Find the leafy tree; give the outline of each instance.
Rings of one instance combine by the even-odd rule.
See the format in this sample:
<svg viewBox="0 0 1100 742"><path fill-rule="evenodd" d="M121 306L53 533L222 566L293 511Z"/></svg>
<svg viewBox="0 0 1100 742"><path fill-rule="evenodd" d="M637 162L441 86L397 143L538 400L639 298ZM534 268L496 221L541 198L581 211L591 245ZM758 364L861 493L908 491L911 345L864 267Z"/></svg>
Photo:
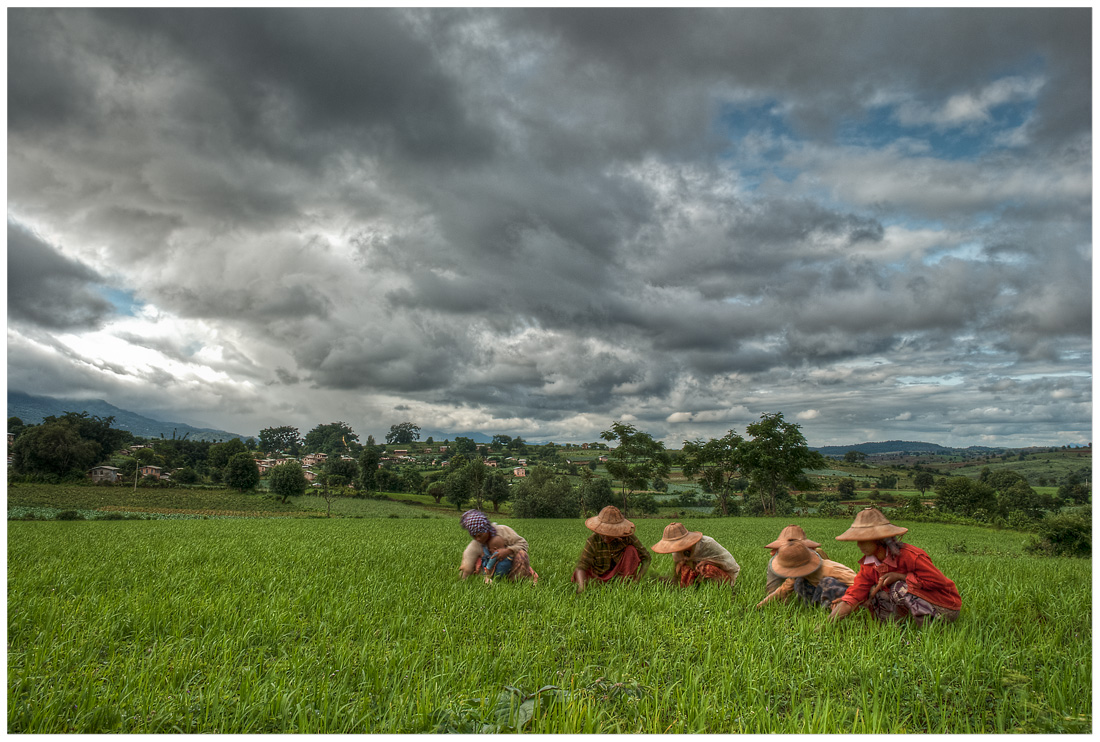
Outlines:
<svg viewBox="0 0 1100 742"><path fill-rule="evenodd" d="M432 497L437 505L439 504L447 492L447 484L443 481L434 481L429 484L426 489L426 493Z"/></svg>
<svg viewBox="0 0 1100 742"><path fill-rule="evenodd" d="M156 452L153 448L144 447L133 450L132 457L142 465L152 465L163 466L165 462Z"/></svg>
<svg viewBox="0 0 1100 742"><path fill-rule="evenodd" d="M400 445L409 444L416 440L419 440L420 434L420 427L410 422L403 422L403 423L392 425L389 432L386 436L387 443Z"/></svg>
<svg viewBox="0 0 1100 742"><path fill-rule="evenodd" d="M617 421L612 424L610 429L601 433L603 439L609 441L618 441L619 445L611 451L607 465L608 472L621 482L622 511L626 514L630 513L628 495L636 490L646 489L650 480L657 477L668 478L670 471L670 460L662 442L654 440L650 434L639 431L632 425Z"/></svg>
<svg viewBox="0 0 1100 742"><path fill-rule="evenodd" d="M504 475L498 472L493 472L486 478L482 487L483 491L483 499L493 503L494 512L499 512L500 505L509 500L511 496L511 490L505 479Z"/></svg>
<svg viewBox="0 0 1100 742"><path fill-rule="evenodd" d="M1085 469L1072 472L1066 476L1064 480L1060 485L1058 491L1058 497L1062 500L1069 503L1087 503L1089 500L1089 489L1086 483L1089 473L1089 469Z"/></svg>
<svg viewBox="0 0 1100 742"><path fill-rule="evenodd" d="M387 465L376 472L378 491L380 493L384 491L393 492L400 491L401 485L400 476L391 466Z"/></svg>
<svg viewBox="0 0 1100 742"><path fill-rule="evenodd" d="M743 438L730 430L725 436L704 442L700 439L692 441L684 441L681 455L683 456L682 469L685 476L697 478L706 490L716 495L715 511L723 516L731 514L730 504L735 483L740 481L741 461Z"/></svg>
<svg viewBox="0 0 1100 742"><path fill-rule="evenodd" d="M225 467L224 480L227 486L243 492L254 489L260 484L260 473L253 456L247 452L233 454Z"/></svg>
<svg viewBox="0 0 1100 742"><path fill-rule="evenodd" d="M631 494L630 499L630 506L632 511L636 513L655 514L659 513L659 506L654 496L649 492L636 492Z"/></svg>
<svg viewBox="0 0 1100 742"><path fill-rule="evenodd" d="M867 457L866 453L855 450L849 450L844 456L844 461L848 463L859 463L864 461Z"/></svg>
<svg viewBox="0 0 1100 742"><path fill-rule="evenodd" d="M580 511L577 493L566 477L555 474L549 467L537 466L531 468L522 482L514 487L513 500L513 512L516 517L525 518L575 518L579 516Z"/></svg>
<svg viewBox="0 0 1100 742"><path fill-rule="evenodd" d="M8 417L7 432L17 438L27 426L24 423L19 417L13 416Z"/></svg>
<svg viewBox="0 0 1100 742"><path fill-rule="evenodd" d="M849 498L855 497L856 487L855 479L849 478L842 478L837 485L837 493L842 496Z"/></svg>
<svg viewBox="0 0 1100 742"><path fill-rule="evenodd" d="M919 490L922 497L926 491L932 487L934 483L934 477L931 472L921 471L914 476L913 482L915 488Z"/></svg>
<svg viewBox="0 0 1100 742"><path fill-rule="evenodd" d="M359 468L360 484L361 488L367 491L375 491L379 489L378 474L379 466L381 462L381 455L378 449L370 445L366 445L360 455L358 461Z"/></svg>
<svg viewBox="0 0 1100 742"><path fill-rule="evenodd" d="M413 466L403 468L400 479L404 491L411 493L415 493L420 492L423 484L423 475Z"/></svg>
<svg viewBox="0 0 1100 742"><path fill-rule="evenodd" d="M67 423L72 426L81 438L93 441L99 445L100 449L97 456L97 461L109 456L118 449L134 440L132 433L111 427L114 420L113 416L102 417L98 416L91 416L86 412L66 412L59 419L52 416L44 418L43 422L47 423L55 420Z"/></svg>
<svg viewBox="0 0 1100 742"><path fill-rule="evenodd" d="M938 510L968 516L973 516L979 512L992 513L998 508L993 488L988 484L962 476L947 478L937 485L936 494L936 506Z"/></svg>
<svg viewBox="0 0 1100 742"><path fill-rule="evenodd" d="M174 471L171 476L173 481L179 484L196 484L199 480L199 475L195 470L189 467L183 467Z"/></svg>
<svg viewBox="0 0 1100 742"><path fill-rule="evenodd" d="M242 453L247 453L247 448L239 438L233 438L228 441L211 446L208 456L208 463L211 468L218 470L224 470L233 456Z"/></svg>
<svg viewBox="0 0 1100 742"><path fill-rule="evenodd" d="M330 456L337 456L344 453L357 454L360 446L357 434L345 422L333 422L328 424L320 424L307 433L303 441L303 450L313 453L322 452Z"/></svg>
<svg viewBox="0 0 1100 742"><path fill-rule="evenodd" d="M752 493L759 496L764 514L779 514L779 501L788 486L803 490L816 489L816 485L805 474L806 469L821 468L824 464L823 456L809 449L798 425L784 421L783 416L780 412L763 414L760 420L747 426L746 433L753 437L742 444L742 469L749 482L749 488ZM794 504L787 495L787 500Z"/></svg>
<svg viewBox="0 0 1100 742"><path fill-rule="evenodd" d="M344 487L348 485L354 485L358 479L360 472L360 468L354 459L338 457L329 459L324 464L324 469L328 475L333 486Z"/></svg>
<svg viewBox="0 0 1100 742"><path fill-rule="evenodd" d="M493 436L491 443L492 447L497 449L506 448L508 447L512 440L512 436L498 434Z"/></svg>
<svg viewBox="0 0 1100 742"><path fill-rule="evenodd" d="M291 426L270 427L261 430L259 436L259 443L262 450L269 453L276 452L281 452L297 456L301 448L302 441L298 428Z"/></svg>
<svg viewBox="0 0 1100 742"><path fill-rule="evenodd" d="M102 448L98 442L81 437L77 429L67 421L54 420L35 426L27 427L15 441L11 449L13 469L18 473L62 476L75 473L82 474L99 460Z"/></svg>
<svg viewBox="0 0 1100 742"><path fill-rule="evenodd" d="M454 447L456 453L468 456L474 456L477 452L477 445L473 439L467 437L457 436L454 442Z"/></svg>
<svg viewBox="0 0 1100 742"><path fill-rule="evenodd" d="M1005 489L997 491L997 499L1002 513L1007 516L1015 512L1020 513L1030 519L1038 519L1042 517L1045 510L1052 509L1053 503L1050 497L1039 495L1024 479L1016 481Z"/></svg>
<svg viewBox="0 0 1100 742"><path fill-rule="evenodd" d="M483 486L489 474L489 469L480 458L474 458L467 461L458 468L454 469L454 460L457 456L452 458L452 472L447 476L448 486L454 488L453 497L447 498L458 504L460 490L463 503L474 500L478 509L482 509L483 497Z"/></svg>
<svg viewBox="0 0 1100 742"><path fill-rule="evenodd" d="M620 503L613 490L611 481L603 477L595 477L590 474L586 476L582 474L582 480L577 489L577 493L582 513L586 518L589 513L597 513L608 505L616 505Z"/></svg>
<svg viewBox="0 0 1100 742"><path fill-rule="evenodd" d="M464 466L452 471L447 478L443 481L445 489L444 497L449 502L455 505L457 510L461 510L466 506L470 499L471 494L464 473Z"/></svg>
<svg viewBox="0 0 1100 742"><path fill-rule="evenodd" d="M269 488L271 492L282 498L281 502L286 503L288 498L302 495L308 484L303 468L298 462L290 461L273 467L268 474Z"/></svg>
<svg viewBox="0 0 1100 742"><path fill-rule="evenodd" d="M513 453L513 455L519 454L520 455L525 455L528 451L528 447L525 441L521 437L517 436L515 438L511 439L506 446L507 450Z"/></svg>

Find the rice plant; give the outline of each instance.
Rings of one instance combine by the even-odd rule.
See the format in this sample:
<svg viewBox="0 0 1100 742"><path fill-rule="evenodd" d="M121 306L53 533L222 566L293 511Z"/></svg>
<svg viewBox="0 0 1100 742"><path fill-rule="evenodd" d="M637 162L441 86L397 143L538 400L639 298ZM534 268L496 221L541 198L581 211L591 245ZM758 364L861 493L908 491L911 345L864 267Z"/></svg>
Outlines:
<svg viewBox="0 0 1100 742"><path fill-rule="evenodd" d="M761 518L706 519L696 526L728 547L743 568L735 591L715 584L681 591L652 579L671 572L671 557L658 555L641 585L598 585L577 596L568 578L587 531L579 521L510 520L529 542L539 584L458 580L458 556L468 540L454 519L337 518L132 521L10 522L8 530L8 730L35 733L381 733L480 732L583 733L914 733L1091 732L1091 561L1025 557L1023 533L915 523L906 539L928 551L964 596L963 617L952 626L880 626L862 612L836 626L824 626L824 612L795 604L753 609L762 594L768 543L787 521ZM839 561L855 565L857 547L832 540L850 521L813 519L802 524ZM642 543L659 541L665 520L637 520Z"/></svg>

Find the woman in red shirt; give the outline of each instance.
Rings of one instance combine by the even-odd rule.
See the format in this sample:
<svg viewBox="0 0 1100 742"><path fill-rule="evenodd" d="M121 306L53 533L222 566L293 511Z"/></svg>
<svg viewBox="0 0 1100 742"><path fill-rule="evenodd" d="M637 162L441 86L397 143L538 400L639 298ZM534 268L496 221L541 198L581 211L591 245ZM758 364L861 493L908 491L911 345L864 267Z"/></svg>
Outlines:
<svg viewBox="0 0 1100 742"><path fill-rule="evenodd" d="M855 541L863 555L854 583L834 607L829 617L832 622L841 620L861 606L865 606L878 620L896 622L911 618L918 626L930 621L952 622L958 618L961 601L956 585L934 566L926 552L914 546L896 540L909 529L893 525L877 508L866 508L857 515L852 527L835 538L840 541Z"/></svg>

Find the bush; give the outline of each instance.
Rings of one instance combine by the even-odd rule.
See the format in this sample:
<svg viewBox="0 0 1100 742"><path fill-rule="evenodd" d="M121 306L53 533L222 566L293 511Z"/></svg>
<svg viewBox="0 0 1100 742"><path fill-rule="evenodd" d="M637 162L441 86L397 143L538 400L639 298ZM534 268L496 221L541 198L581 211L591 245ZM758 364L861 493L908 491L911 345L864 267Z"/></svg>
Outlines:
<svg viewBox="0 0 1100 742"><path fill-rule="evenodd" d="M580 504L577 492L564 476L556 476L552 470L543 466L536 466L529 471L528 475L515 489L513 500L513 514L519 518L574 518L580 516Z"/></svg>
<svg viewBox="0 0 1100 742"><path fill-rule="evenodd" d="M655 514L659 512L658 504L652 493L648 492L637 492L632 494L628 498L629 508L632 513Z"/></svg>
<svg viewBox="0 0 1100 742"><path fill-rule="evenodd" d="M65 510L57 513L56 520L67 521L84 520L84 517L78 512L74 510Z"/></svg>
<svg viewBox="0 0 1100 742"><path fill-rule="evenodd" d="M1048 556L1064 556L1089 558L1091 554L1091 508L1081 512L1053 515L1049 515L1037 523L1038 535L1024 548L1029 553Z"/></svg>

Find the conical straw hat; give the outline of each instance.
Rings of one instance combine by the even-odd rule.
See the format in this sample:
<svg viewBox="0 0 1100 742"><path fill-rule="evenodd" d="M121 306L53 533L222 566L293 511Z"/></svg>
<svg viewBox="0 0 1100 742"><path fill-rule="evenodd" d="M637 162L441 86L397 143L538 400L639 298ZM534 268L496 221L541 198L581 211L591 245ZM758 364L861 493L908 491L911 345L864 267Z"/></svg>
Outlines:
<svg viewBox="0 0 1100 742"><path fill-rule="evenodd" d="M835 538L840 541L875 541L904 534L909 529L891 524L882 512L875 508L868 507L858 513L851 527L843 533Z"/></svg>
<svg viewBox="0 0 1100 742"><path fill-rule="evenodd" d="M635 528L633 523L625 518L619 509L614 506L605 506L598 515L588 518L585 522L586 527L598 534L618 538L632 534Z"/></svg>
<svg viewBox="0 0 1100 742"><path fill-rule="evenodd" d="M684 551L690 548L702 538L702 532L690 532L680 523L673 523L665 527L662 540L652 547L653 551L659 553L671 553Z"/></svg>
<svg viewBox="0 0 1100 742"><path fill-rule="evenodd" d="M795 540L803 542L811 549L818 548L820 544L807 539L804 531L800 526L792 524L784 528L777 539L764 547L768 549L777 549L785 545L791 540Z"/></svg>
<svg viewBox="0 0 1100 742"><path fill-rule="evenodd" d="M789 540L786 544L780 547L771 562L772 571L778 576L786 578L797 578L811 574L821 566L822 558L801 541L795 540Z"/></svg>

